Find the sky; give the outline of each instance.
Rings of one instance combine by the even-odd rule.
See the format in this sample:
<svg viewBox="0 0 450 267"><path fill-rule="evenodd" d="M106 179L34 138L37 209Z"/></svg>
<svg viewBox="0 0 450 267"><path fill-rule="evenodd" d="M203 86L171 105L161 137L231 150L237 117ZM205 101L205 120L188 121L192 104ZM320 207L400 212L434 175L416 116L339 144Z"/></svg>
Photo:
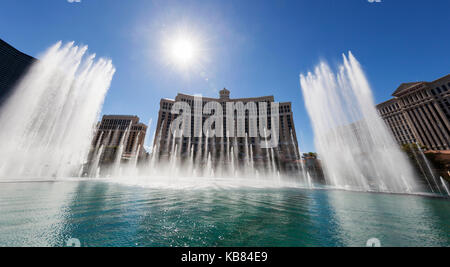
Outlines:
<svg viewBox="0 0 450 267"><path fill-rule="evenodd" d="M376 103L389 99L394 90L403 82L434 80L450 72L450 0L382 0L378 3L367 0L186 0L179 1L158 0L2 0L0 11L0 38L27 54L37 57L50 46L60 40L66 42L71 41L89 46L89 52L112 59L117 70L103 107L102 114L117 114L138 115L145 124L153 118L153 124L148 135L153 135L161 98L174 98L178 92L190 94L201 94L206 97L217 97L219 90L225 87L230 90L232 98L274 95L277 102L292 102L296 129L302 151L315 151L313 134L303 100L298 76L311 70L322 60L335 67L341 62L342 54L351 51L361 63L372 87ZM195 60L188 66L181 66L169 56L167 50L180 35L192 38L196 44Z"/></svg>

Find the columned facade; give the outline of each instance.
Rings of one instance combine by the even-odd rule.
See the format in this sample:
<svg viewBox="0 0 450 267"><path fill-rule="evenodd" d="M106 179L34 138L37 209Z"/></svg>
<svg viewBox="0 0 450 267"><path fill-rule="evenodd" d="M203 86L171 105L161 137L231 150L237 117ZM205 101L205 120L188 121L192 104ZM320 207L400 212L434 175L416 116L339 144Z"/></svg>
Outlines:
<svg viewBox="0 0 450 267"><path fill-rule="evenodd" d="M419 143L431 150L450 150L450 74L432 82L424 82L404 83L393 94L394 98L377 105L377 109L384 120L391 130L395 138L399 144Z"/></svg>

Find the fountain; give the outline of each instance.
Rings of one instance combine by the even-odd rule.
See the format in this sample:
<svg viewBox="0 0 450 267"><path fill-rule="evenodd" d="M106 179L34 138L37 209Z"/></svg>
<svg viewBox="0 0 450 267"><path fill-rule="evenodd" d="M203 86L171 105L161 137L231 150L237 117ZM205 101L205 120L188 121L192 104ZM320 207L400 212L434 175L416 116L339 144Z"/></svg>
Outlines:
<svg viewBox="0 0 450 267"><path fill-rule="evenodd" d="M443 177L440 177L441 184L443 188L444 189L447 196L450 196L450 191L445 180L444 181Z"/></svg>
<svg viewBox="0 0 450 267"><path fill-rule="evenodd" d="M173 135L165 143L160 136L166 134L160 131L157 140L152 141L150 158L141 162L136 154L123 159L122 153L128 149L126 142L130 133L130 127L122 134L105 133L96 144L91 144L93 132L103 101L115 71L111 61L103 59L94 61L94 55L86 55L87 47L78 47L71 43L64 45L60 42L50 48L32 68L19 85L0 113L0 123L7 126L0 133L2 149L0 153L4 160L0 166L0 179L43 179L86 176L94 178L108 177L113 179L151 182L157 180L176 183L181 179L202 178L213 179L250 180L272 183L278 187L285 177L280 171L279 152L277 148L267 148L267 140L261 137L225 138L218 137L186 138ZM344 189L404 193L418 192L419 188L414 180L414 173L395 143L375 110L370 88L356 59L350 54L349 58L344 56L344 64L336 76L324 62L312 73L300 77L306 104L316 137L316 145L322 157L329 185ZM315 188L313 178L302 161L293 167L296 184L308 188ZM119 141L112 164L102 166L103 153L112 153L106 142L112 139ZM302 160L295 149L286 157ZM291 132L290 142L296 143ZM136 141L130 146L134 149L137 145Z"/></svg>
<svg viewBox="0 0 450 267"><path fill-rule="evenodd" d="M224 138L208 137L190 138L170 136L161 128L154 133L147 158L139 158L139 147L136 154L131 153L138 145L139 133L131 144L126 142L132 131L131 124L122 132L110 130L101 134L95 143L91 143L95 124L115 70L110 61L86 55L87 47L58 43L49 49L32 68L0 112L0 215L0 246L63 246L72 242L92 246L170 246L174 247L269 246L361 246L372 236L383 238L383 246L449 246L448 222L449 205L440 199L407 196L345 192L336 190L304 190L300 188L321 189L313 180L315 170L310 163L301 161L302 154L294 150L281 154L278 148L263 148L261 137ZM326 64L321 64L314 73L301 77L301 84L329 184L335 188L400 193L415 193L421 190L414 180L414 173L375 110L369 86L356 59L350 54L336 76ZM283 156L295 160L295 167L289 166L296 181L291 182L280 174ZM292 130L284 145L297 145ZM450 196L448 183L440 176L443 191ZM67 177L74 177L73 182L53 182L55 178L65 181ZM434 176L429 176L428 184L439 182ZM102 165L105 154L112 156ZM427 163L426 170L432 172L432 166ZM81 175L99 179L86 180ZM20 183L31 178L33 183ZM418 151L425 161L423 151ZM114 158L110 150L117 152Z"/></svg>
<svg viewBox="0 0 450 267"><path fill-rule="evenodd" d="M2 161L0 168L0 179L48 179L52 177L70 177L79 175L81 166L86 160L90 148L94 127L99 115L101 107L115 71L111 61L104 59L95 60L95 55L87 55L87 46L78 47L72 42L65 45L59 42L50 48L41 56L41 60L34 64L16 88L0 111L0 123L2 127L0 134L0 157Z"/></svg>
<svg viewBox="0 0 450 267"><path fill-rule="evenodd" d="M172 136L167 143L161 140L162 131L151 147L152 152L148 160L141 161L137 155L132 155L125 158L121 155L131 148L136 149L138 137L132 145L125 143L130 133L130 126L121 135L116 131L104 132L95 144L91 143L96 123L106 94L109 88L115 69L110 60L101 59L95 60L95 55L87 55L87 46L75 46L73 42L64 45L59 42L46 51L24 77L0 111L0 123L5 126L0 133L1 156L0 171L0 181L14 180L42 180L85 177L125 180L139 179L149 181L161 178L170 181L195 177L214 179L230 178L234 179L261 178L279 183L280 178L278 156L278 150L262 148L258 143L268 141L258 137L256 141L248 136L241 138L225 138L213 137L188 139ZM109 146L110 140L117 140L118 146L114 148ZM111 160L106 164L102 164L105 158ZM199 147L194 154L194 146Z"/></svg>
<svg viewBox="0 0 450 267"><path fill-rule="evenodd" d="M300 77L300 81L306 107L311 120L315 138L315 145L321 157L326 175L327 183L332 186L343 189L397 193L416 193L422 190L416 181L416 176L405 155L402 153L376 110L370 86L359 63L351 53L347 56L343 55L343 64L336 75L326 63L321 63L314 72Z"/></svg>

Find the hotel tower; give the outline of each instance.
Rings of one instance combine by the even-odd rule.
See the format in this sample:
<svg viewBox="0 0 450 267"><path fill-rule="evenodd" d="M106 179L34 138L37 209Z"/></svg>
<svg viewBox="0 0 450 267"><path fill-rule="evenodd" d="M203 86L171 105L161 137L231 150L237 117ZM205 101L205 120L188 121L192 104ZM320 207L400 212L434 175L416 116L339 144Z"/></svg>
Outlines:
<svg viewBox="0 0 450 267"><path fill-rule="evenodd" d="M450 74L431 82L414 82L401 84L393 94L394 98L382 103L377 106L378 111L392 132L395 138L399 144L419 143L427 147L427 149L439 151L444 150L450 150Z"/></svg>
<svg viewBox="0 0 450 267"><path fill-rule="evenodd" d="M271 111L271 104L275 102L273 96L267 96L247 98L230 98L230 90L224 89L219 92L219 98L198 97L180 93L173 99L161 99L158 119L154 142L154 151L160 159L168 158L176 143L181 151L181 155L188 157L193 154L204 153L210 154L216 162L227 164L227 158L223 156L234 146L240 160L251 156L256 167L265 165L270 161L269 157L275 157L279 169L289 170L295 168L300 159L296 133L294 123L291 102L278 103L279 133L277 145L269 149L261 146L261 134L251 136L252 127L260 129L261 118L252 117L252 114L260 114L261 103L267 107L267 129L272 130L273 108ZM195 108L197 104L201 111L210 102L220 103L223 114L223 135L206 138L204 131L196 136L194 131L198 131L194 116ZM179 115L171 113L173 106L178 102L187 103L191 110L190 129L190 135L175 138L171 130L171 125ZM227 123L227 109L229 103L237 104L241 103L246 107L241 119L231 120L234 125L231 130L226 128L231 125L229 120ZM212 115L207 115L201 112L199 121L204 125L206 120ZM244 135L230 134L230 131L236 131L240 126L244 131ZM249 103L254 104L255 111L248 110Z"/></svg>

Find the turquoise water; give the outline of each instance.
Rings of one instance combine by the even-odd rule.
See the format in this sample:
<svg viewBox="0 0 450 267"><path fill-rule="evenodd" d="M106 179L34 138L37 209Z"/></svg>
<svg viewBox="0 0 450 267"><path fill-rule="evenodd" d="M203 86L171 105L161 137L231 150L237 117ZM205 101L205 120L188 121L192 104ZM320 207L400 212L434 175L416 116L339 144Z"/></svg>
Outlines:
<svg viewBox="0 0 450 267"><path fill-rule="evenodd" d="M205 188L197 190L154 189L103 182L76 181L48 183L0 183L0 246L64 246L69 238L78 238L83 246L365 246L368 239L377 237L383 246L450 246L450 204L448 200L423 197L319 190L306 190L294 188L282 188L258 189L254 188L238 189Z"/></svg>

